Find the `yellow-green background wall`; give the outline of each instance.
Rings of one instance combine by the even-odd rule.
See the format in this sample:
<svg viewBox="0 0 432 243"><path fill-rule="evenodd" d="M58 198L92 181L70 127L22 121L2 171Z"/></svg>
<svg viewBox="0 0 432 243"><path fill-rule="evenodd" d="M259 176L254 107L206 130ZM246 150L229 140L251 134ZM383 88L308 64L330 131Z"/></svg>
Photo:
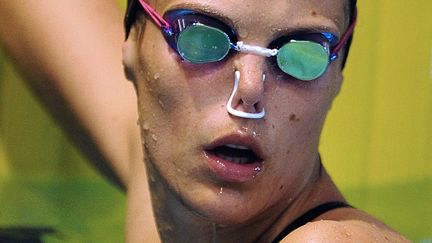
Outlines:
<svg viewBox="0 0 432 243"><path fill-rule="evenodd" d="M372 213L418 242L427 239L432 240L432 13L432 1L426 0L407 1L403 0L359 0L359 23L356 30L354 44L345 74L344 86L329 115L322 138L321 149L326 166L353 204Z"/></svg>
<svg viewBox="0 0 432 243"><path fill-rule="evenodd" d="M359 20L351 53L346 70L343 88L330 113L322 136L321 151L325 166L353 205L372 213L416 242L430 242L432 238L432 16L432 0L359 0ZM60 232L60 236L50 237L48 241L91 241L122 242L125 200L123 194L107 183L85 163L84 159L70 145L59 129L24 86L10 61L0 51L0 227L13 226L52 226Z"/></svg>

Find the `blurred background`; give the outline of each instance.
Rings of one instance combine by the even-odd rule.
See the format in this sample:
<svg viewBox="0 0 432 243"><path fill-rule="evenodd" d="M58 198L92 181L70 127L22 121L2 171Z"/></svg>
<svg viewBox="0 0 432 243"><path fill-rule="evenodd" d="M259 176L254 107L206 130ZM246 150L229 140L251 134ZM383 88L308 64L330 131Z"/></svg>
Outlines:
<svg viewBox="0 0 432 243"><path fill-rule="evenodd" d="M325 165L336 182L353 205L374 215L415 242L432 243L432 14L432 1L426 0L407 1L403 0L363 0L358 3L359 21L345 74L344 85L330 112L325 126L320 149ZM46 242L122 242L124 230L125 195L107 182L89 166L86 161L69 142L58 127L26 87L11 62L5 55L0 42L0 228L11 227L30 227L44 229L55 229L58 233L44 238ZM119 4L124 8L125 2L118 0Z"/></svg>

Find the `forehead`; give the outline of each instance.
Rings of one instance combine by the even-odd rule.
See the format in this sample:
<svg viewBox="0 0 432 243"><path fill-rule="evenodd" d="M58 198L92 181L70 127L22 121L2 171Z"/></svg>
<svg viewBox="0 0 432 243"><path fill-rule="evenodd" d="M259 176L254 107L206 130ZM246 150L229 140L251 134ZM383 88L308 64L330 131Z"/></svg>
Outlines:
<svg viewBox="0 0 432 243"><path fill-rule="evenodd" d="M227 22L240 32L245 31L250 31L253 36L253 32L269 35L274 35L278 32L287 32L298 29L307 28L313 28L330 31L340 36L348 24L348 18L345 13L346 11L347 0L271 0L267 1L257 0L237 1L231 0L159 0L156 7L159 13L163 13L170 9L179 8L185 8L192 9L215 16Z"/></svg>

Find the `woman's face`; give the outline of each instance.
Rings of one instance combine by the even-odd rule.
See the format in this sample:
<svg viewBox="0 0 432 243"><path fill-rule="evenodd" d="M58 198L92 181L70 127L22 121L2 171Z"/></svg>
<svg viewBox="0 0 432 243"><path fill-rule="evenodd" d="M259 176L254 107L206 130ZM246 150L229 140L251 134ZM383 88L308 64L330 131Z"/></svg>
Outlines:
<svg viewBox="0 0 432 243"><path fill-rule="evenodd" d="M191 64L181 60L176 52L168 46L159 29L148 20L142 29L136 28L136 38L128 38L134 49L135 57L125 61L127 69L132 70L139 100L140 123L147 163L151 163L150 178L162 180L186 205L205 217L222 224L236 224L269 214L279 205L285 205L299 195L311 179L312 172L317 169L318 143L325 116L340 88L342 79L340 61L333 62L323 76L310 82L296 80L277 70L266 57L242 53L237 53L216 64ZM241 42L266 47L277 38L302 29L314 29L333 33L340 37L348 25L345 13L345 0L305 0L241 1L223 0L215 1L183 0L169 1L158 1L156 10L162 14L171 9L180 8L192 9L220 19L234 28ZM266 112L264 119L246 119L230 115L225 108L233 87L235 70L240 71L239 89L234 99L233 107L239 110L254 113L264 108ZM261 79L264 73L266 77L265 82Z"/></svg>

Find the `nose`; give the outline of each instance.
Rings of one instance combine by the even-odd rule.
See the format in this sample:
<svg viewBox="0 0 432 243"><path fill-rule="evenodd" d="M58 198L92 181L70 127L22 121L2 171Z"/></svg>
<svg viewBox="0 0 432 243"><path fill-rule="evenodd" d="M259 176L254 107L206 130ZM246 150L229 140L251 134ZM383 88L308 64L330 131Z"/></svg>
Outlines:
<svg viewBox="0 0 432 243"><path fill-rule="evenodd" d="M228 112L235 116L246 118L258 119L264 117L265 112L263 100L264 96L264 86L265 76L263 71L265 63L265 57L258 56L249 54L245 54L237 59L234 64L236 70L235 73L234 88L227 106Z"/></svg>

